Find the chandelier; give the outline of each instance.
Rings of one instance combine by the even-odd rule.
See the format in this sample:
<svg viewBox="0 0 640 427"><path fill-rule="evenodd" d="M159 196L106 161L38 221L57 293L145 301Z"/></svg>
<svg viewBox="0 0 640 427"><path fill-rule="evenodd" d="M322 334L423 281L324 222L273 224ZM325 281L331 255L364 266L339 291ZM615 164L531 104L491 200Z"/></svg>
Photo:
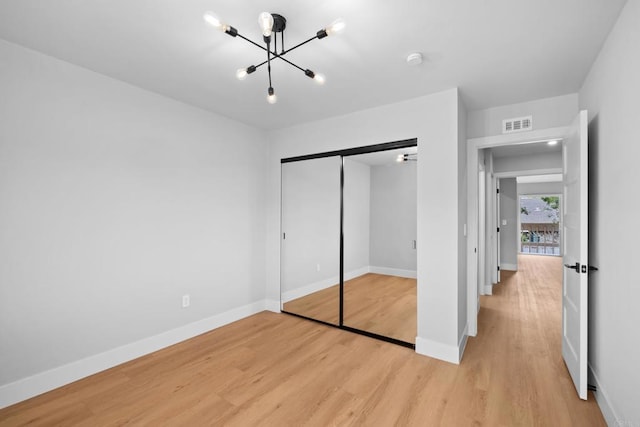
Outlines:
<svg viewBox="0 0 640 427"><path fill-rule="evenodd" d="M236 70L236 77L240 80L244 80L248 75L253 73L260 67L266 64L268 72L269 84L267 92L267 100L270 104L274 104L277 99L272 83L271 70L271 61L277 59L281 60L298 69L319 84L324 84L325 78L323 75L301 67L288 60L284 56L288 53L316 39L322 39L326 37L337 33L344 29L345 23L339 19L335 21L330 25L318 31L316 35L288 49L285 49L284 42L284 33L287 21L286 18L279 14L266 12L261 13L258 18L258 23L262 31L263 39L266 47L247 38L239 33L237 29L224 23L215 15L211 12L206 12L203 17L206 22L215 28L233 37L239 37L261 49L266 52L266 60L258 64ZM280 34L280 51L278 54L278 34ZM273 35L273 50L270 49Z"/></svg>

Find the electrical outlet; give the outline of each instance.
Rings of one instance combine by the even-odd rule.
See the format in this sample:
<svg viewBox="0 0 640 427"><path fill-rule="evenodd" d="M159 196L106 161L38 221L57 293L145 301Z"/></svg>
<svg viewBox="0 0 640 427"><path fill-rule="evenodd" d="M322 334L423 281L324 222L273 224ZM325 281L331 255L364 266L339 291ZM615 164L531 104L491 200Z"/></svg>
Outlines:
<svg viewBox="0 0 640 427"><path fill-rule="evenodd" d="M190 295L188 294L186 294L182 296L182 307L185 308L189 307L190 305Z"/></svg>

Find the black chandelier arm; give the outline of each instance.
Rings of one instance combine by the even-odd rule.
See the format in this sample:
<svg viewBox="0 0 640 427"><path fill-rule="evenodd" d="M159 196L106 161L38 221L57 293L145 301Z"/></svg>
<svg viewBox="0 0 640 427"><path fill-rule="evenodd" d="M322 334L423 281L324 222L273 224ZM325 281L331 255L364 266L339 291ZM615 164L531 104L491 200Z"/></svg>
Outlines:
<svg viewBox="0 0 640 427"><path fill-rule="evenodd" d="M254 70L266 64L268 65L269 83L270 87L272 85L271 80L271 65L270 67L271 57L276 60L276 58L280 59L303 72L307 71L306 70L285 58L283 56L288 53L316 39L324 38L320 36L321 31L316 35L296 45L289 49L282 51L279 55L276 50L276 52L271 51L269 42L266 48L262 45L255 42L244 36L238 32L234 29L234 37L238 37L250 43L266 52L267 52L267 60L259 64L254 66Z"/></svg>
<svg viewBox="0 0 640 427"><path fill-rule="evenodd" d="M296 68L304 72L306 70L301 67L286 59L281 55L275 55L274 58L278 58L282 60Z"/></svg>
<svg viewBox="0 0 640 427"><path fill-rule="evenodd" d="M273 58L275 59L277 58L282 60L293 66L298 69L304 72L306 70L281 56L283 55L275 55L274 53ZM254 69L256 69L268 63L268 61L263 61L263 62L254 66L253 65Z"/></svg>
<svg viewBox="0 0 640 427"><path fill-rule="evenodd" d="M318 35L315 36L310 38L300 43L289 49L285 50L280 54L283 55L304 45L316 39L319 39Z"/></svg>
<svg viewBox="0 0 640 427"><path fill-rule="evenodd" d="M300 43L289 49L283 51L279 54L275 52L269 50L263 46L249 39L241 34L236 32L236 36L241 38L246 41L263 50L266 51L268 50L275 57L280 57L306 44L316 39L321 38L317 35L306 40Z"/></svg>

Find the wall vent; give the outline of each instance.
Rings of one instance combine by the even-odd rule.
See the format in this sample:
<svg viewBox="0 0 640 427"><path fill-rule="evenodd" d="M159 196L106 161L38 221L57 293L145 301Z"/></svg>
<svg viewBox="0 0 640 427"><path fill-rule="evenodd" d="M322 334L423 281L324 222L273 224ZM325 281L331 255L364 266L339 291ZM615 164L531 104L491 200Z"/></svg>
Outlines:
<svg viewBox="0 0 640 427"><path fill-rule="evenodd" d="M516 132L527 131L532 130L532 116L525 116L527 117L522 117L503 120L502 125L502 133L511 133Z"/></svg>

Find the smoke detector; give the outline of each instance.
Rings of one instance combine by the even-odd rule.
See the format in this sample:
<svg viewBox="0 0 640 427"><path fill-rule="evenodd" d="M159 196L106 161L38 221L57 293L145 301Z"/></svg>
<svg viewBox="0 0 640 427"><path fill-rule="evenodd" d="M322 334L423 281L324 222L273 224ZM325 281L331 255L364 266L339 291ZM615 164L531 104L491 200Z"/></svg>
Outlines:
<svg viewBox="0 0 640 427"><path fill-rule="evenodd" d="M423 62L423 58L421 53L415 52L416 53L412 53L407 56L406 61L408 65L413 66L421 64Z"/></svg>

